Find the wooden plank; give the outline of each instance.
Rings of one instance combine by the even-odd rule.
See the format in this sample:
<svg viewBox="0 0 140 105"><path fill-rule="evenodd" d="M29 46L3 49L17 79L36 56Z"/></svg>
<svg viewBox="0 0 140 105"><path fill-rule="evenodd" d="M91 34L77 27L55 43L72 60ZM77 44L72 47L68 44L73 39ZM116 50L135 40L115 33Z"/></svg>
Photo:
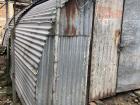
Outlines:
<svg viewBox="0 0 140 105"><path fill-rule="evenodd" d="M116 89L117 69L118 59L118 55L117 51L120 40L121 23L122 19L123 4L123 0L98 0L96 1L95 14L93 38L92 53L91 78L90 83L91 81L90 88L90 101L91 101L109 96L115 94Z"/></svg>
<svg viewBox="0 0 140 105"><path fill-rule="evenodd" d="M121 92L125 91L132 90L140 88L140 0L126 0L125 3L123 27L121 44L122 49L120 55L120 60L118 72L118 79L117 92Z"/></svg>

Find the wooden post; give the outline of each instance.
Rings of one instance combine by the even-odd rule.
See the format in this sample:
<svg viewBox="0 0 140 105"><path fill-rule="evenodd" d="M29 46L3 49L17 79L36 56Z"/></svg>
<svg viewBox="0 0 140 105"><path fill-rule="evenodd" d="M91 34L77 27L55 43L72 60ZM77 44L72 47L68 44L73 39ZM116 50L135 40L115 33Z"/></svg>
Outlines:
<svg viewBox="0 0 140 105"><path fill-rule="evenodd" d="M13 105L16 105L16 88L15 75L15 59L14 46L15 33L15 29L16 25L15 27L16 23L15 17L16 15L16 0L14 0L14 27L12 31L11 39L12 49L12 86L13 100Z"/></svg>
<svg viewBox="0 0 140 105"><path fill-rule="evenodd" d="M9 16L8 11L9 13L8 4L8 0L5 0L6 4L6 24L7 24Z"/></svg>

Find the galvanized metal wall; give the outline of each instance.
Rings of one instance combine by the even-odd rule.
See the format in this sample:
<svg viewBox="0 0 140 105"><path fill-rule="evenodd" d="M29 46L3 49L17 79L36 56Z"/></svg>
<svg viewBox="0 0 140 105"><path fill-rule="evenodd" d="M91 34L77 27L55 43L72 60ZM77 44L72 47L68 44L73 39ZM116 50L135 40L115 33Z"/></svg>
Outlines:
<svg viewBox="0 0 140 105"><path fill-rule="evenodd" d="M90 101L102 98L116 94L116 84L118 92L125 91L138 88L140 85L138 82L139 78L139 67L140 69L139 60L139 30L139 9L138 5L140 2L137 0L132 1L130 0L126 0L123 27L123 31L121 45L122 48L120 57L119 68L118 82L117 84L118 54L121 35L121 27L123 7L123 0L96 0L95 13L94 26L93 23L93 17L95 1L91 0L61 0L60 7L58 1L54 0L49 0L30 9L20 20L16 28L15 47L15 72L16 86L17 92L20 97L24 102L25 105L85 105L88 101L87 102L88 94L88 88L87 83L89 67L91 66L90 83ZM5 34L3 45L7 45L7 41L10 35L10 29ZM16 18L20 17L26 10L23 10ZM89 58L91 54L91 65L90 65ZM60 10L60 15L57 11L58 7ZM90 48L90 42L92 45L92 51ZM57 33L55 32L57 27ZM138 14L133 16L134 14Z"/></svg>
<svg viewBox="0 0 140 105"><path fill-rule="evenodd" d="M89 53L89 49L90 39L92 31L92 25L93 1L88 1L84 6L79 4L81 1L76 2L75 0L68 2L62 10L60 14L61 14L60 21L60 32L61 32L58 36L58 56L57 54L58 61L56 62L54 57L56 52L54 51L55 45L55 41L49 41L50 39L55 40L55 34L53 28L53 24L56 20L56 9L57 4L56 0L50 0L34 7L22 17L18 24L16 28L15 49L15 77L17 89L19 96L24 100L26 105L44 105L42 104L65 105L67 104L72 105L78 105L76 104L82 105L86 104L87 92L86 94L87 82L88 65ZM55 63L57 63L57 67L55 72L54 69ZM63 7L66 1L61 1ZM44 89L48 90L44 92ZM47 74L49 76L46 78Z"/></svg>
<svg viewBox="0 0 140 105"><path fill-rule="evenodd" d="M118 53L117 53L120 40L121 28L121 24L123 8L123 0L96 0L94 27L92 47L92 56L91 75L90 94L90 101L91 101L109 96L114 95L116 91L117 70L118 62Z"/></svg>
<svg viewBox="0 0 140 105"><path fill-rule="evenodd" d="M42 69L42 75L40 75L41 80L39 84L44 84L42 88L38 87L39 90L40 88L39 100L40 98L39 104L56 105L67 105L65 104L72 105L84 105L86 104L87 92L86 94L87 83L88 63L89 51L89 47L90 39L92 31L92 22L93 14L92 16L93 10L93 2L89 1L85 7L80 9L80 11L77 7L76 2L73 0L69 2L68 2L61 11L60 20L60 33L58 36L58 42L57 46L58 50L58 54L57 55L58 61L55 61L55 57L54 56L56 52L55 51L57 50L54 50L55 46L55 37L50 35L49 37L48 35L48 40L43 58L45 57L46 58L42 61L44 65L39 65ZM54 71L54 67L57 62L57 66L56 71ZM55 83L51 82L55 80ZM44 89L46 89L45 91L44 93Z"/></svg>
<svg viewBox="0 0 140 105"><path fill-rule="evenodd" d="M54 75L52 74L54 74L53 70L54 60L53 61L54 57L53 51L54 47L54 38L52 37L48 37L46 42L42 56L42 59L40 64L39 67L40 72L39 72L38 76L37 91L37 105L52 105L52 103L53 97L52 99L53 91L53 81L52 83Z"/></svg>
<svg viewBox="0 0 140 105"><path fill-rule="evenodd" d="M44 52L44 47L46 43L47 39L47 35L52 35L53 23L54 19L55 21L56 11L56 4L54 0L50 0L50 1L42 3L42 4L36 6L26 13L19 22L16 28L15 33L16 31L15 46L15 78L18 94L20 94L20 95L25 102L26 105L35 105L37 104L38 90L40 90L37 87L38 76L41 71L40 72L39 66L41 62L42 56L43 50Z"/></svg>
<svg viewBox="0 0 140 105"><path fill-rule="evenodd" d="M61 11L60 22L60 34L58 42L58 58L56 75L55 80L56 86L55 84L54 99L54 105L85 105L86 103L87 93L87 82L88 70L89 50L89 46L92 32L92 28L93 12L93 2L92 0L88 0L88 3L82 8L81 9L82 5L80 4L84 2L82 0L78 0L78 4L75 0L70 0Z"/></svg>
<svg viewBox="0 0 140 105"><path fill-rule="evenodd" d="M125 0L124 18L123 19L122 35L121 46L121 52L119 66L118 75L118 79L117 92L121 92L125 91L132 90L140 88L140 0Z"/></svg>

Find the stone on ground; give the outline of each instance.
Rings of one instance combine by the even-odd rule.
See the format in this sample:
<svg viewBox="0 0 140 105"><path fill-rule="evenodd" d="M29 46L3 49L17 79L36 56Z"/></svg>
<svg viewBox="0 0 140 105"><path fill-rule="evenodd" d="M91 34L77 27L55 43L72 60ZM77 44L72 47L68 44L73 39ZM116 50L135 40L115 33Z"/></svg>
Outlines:
<svg viewBox="0 0 140 105"><path fill-rule="evenodd" d="M135 94L140 97L140 90L137 90L133 92L135 93Z"/></svg>

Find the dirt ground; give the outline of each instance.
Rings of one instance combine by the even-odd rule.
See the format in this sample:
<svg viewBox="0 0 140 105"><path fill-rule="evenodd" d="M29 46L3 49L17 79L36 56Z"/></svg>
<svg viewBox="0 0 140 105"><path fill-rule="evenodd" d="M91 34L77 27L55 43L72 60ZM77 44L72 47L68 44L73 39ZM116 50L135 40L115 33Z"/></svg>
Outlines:
<svg viewBox="0 0 140 105"><path fill-rule="evenodd" d="M12 103L12 93L11 89L12 90L11 86L11 82L8 72L7 74L6 65L6 60L4 56L0 56L0 105L11 105Z"/></svg>
<svg viewBox="0 0 140 105"><path fill-rule="evenodd" d="M140 105L140 93L139 95L140 92L135 91L131 91L131 92L122 93L115 95L117 96L107 98L105 99L90 103L90 105Z"/></svg>
<svg viewBox="0 0 140 105"><path fill-rule="evenodd" d="M101 101L102 104L97 103L97 105L140 105L140 98L139 94L138 94L133 91L130 92L122 93L110 98L105 99Z"/></svg>
<svg viewBox="0 0 140 105"><path fill-rule="evenodd" d="M4 56L0 56L0 105L12 105L12 89L10 77L7 72L6 69L6 60ZM113 97L98 101L95 102L90 104L91 105L140 105L140 94L138 94L134 91L130 91L132 92L122 93L117 95ZM18 103L17 105L22 105Z"/></svg>

